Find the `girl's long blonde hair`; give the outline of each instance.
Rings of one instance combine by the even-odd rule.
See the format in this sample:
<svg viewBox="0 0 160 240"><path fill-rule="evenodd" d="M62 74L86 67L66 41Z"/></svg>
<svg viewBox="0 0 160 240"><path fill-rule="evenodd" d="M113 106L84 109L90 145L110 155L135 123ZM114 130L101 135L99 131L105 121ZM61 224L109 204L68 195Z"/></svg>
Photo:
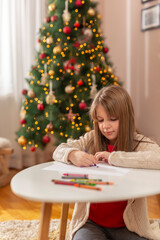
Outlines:
<svg viewBox="0 0 160 240"><path fill-rule="evenodd" d="M107 139L102 134L99 129L98 124L96 112L97 107L100 103L103 106L106 111L107 115L118 118L119 120L119 130L116 142L116 150L125 151L132 151L132 149L134 138L134 134L136 130L135 116L134 111L133 105L130 97L126 90L119 86L113 85L111 86L102 88L97 94L94 99L91 105L90 110L90 114L91 118L94 122L94 141L87 146L89 147L91 152L103 151L107 149L107 143L109 143Z"/></svg>

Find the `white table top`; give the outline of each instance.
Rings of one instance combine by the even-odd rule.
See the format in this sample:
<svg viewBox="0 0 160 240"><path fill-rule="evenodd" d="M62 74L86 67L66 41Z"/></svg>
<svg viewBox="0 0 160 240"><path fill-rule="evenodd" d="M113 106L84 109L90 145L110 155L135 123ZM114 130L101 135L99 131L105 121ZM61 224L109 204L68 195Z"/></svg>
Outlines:
<svg viewBox="0 0 160 240"><path fill-rule="evenodd" d="M71 186L57 185L50 180L55 179L61 179L61 173L49 170L45 170L43 169L53 164L52 161L48 163L44 163L33 166L21 171L12 178L11 183L11 189L16 195L25 199L41 202L62 202L66 203L77 202L104 202L124 200L152 195L160 193L160 170L154 170L134 169L123 176L111 176L109 177L97 175L96 178L100 178L107 181L113 181L115 185L107 185L103 186L99 185L102 189L102 191L91 190L79 188ZM95 178L95 176L90 173L89 178Z"/></svg>

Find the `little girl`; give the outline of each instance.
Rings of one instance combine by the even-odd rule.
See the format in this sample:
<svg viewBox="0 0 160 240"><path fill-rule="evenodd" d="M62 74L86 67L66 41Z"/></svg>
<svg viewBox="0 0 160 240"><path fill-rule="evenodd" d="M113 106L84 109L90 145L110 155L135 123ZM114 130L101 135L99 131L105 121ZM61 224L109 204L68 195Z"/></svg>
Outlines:
<svg viewBox="0 0 160 240"><path fill-rule="evenodd" d="M105 87L98 92L93 101L90 110L91 117L94 122L94 130L91 131L80 137L78 140L68 141L68 143L63 143L58 146L53 155L54 160L58 161L62 161L68 164L73 164L77 166L89 166L96 163L101 159L114 166L151 169L160 169L160 147L153 141L141 134L137 134L134 111L131 99L126 90L119 86L108 86L110 87ZM139 198L124 201L104 203L76 203L70 227L71 232L70 239L77 240L144 240L149 239L156 240L160 240L160 230L158 224L156 226L155 222L149 222L147 211L147 204L145 198ZM88 154L83 150L86 149L91 154Z"/></svg>

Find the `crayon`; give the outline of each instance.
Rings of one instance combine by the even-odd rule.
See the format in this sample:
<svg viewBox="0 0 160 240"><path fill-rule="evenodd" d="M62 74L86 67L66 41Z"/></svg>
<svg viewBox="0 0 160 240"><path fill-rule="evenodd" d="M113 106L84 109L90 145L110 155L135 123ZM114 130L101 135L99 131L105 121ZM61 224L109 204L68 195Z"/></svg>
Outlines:
<svg viewBox="0 0 160 240"><path fill-rule="evenodd" d="M98 185L96 184L103 185L114 185L114 183L113 182L109 182L95 181L90 180L86 181L80 179L80 180L75 179L71 179L71 182L82 183L90 184L94 184Z"/></svg>
<svg viewBox="0 0 160 240"><path fill-rule="evenodd" d="M58 180L52 180L52 182L56 183L54 184L66 185L70 185L74 186L76 184L73 182L64 181Z"/></svg>
<svg viewBox="0 0 160 240"><path fill-rule="evenodd" d="M95 164L91 164L93 165L90 165L90 167L96 166L99 167ZM85 152L89 154L90 153L86 150L88 149L84 149Z"/></svg>
<svg viewBox="0 0 160 240"><path fill-rule="evenodd" d="M102 190L99 188L95 187L92 185L81 184L72 182L57 180L53 180L51 181L55 183L53 184L65 185L79 187L84 186L84 188L95 190Z"/></svg>
<svg viewBox="0 0 160 240"><path fill-rule="evenodd" d="M81 177L88 178L88 174L76 174L68 173L64 173L63 176L71 176L75 177L73 176L78 177L78 176Z"/></svg>
<svg viewBox="0 0 160 240"><path fill-rule="evenodd" d="M77 176L62 176L62 179L88 179L88 177L87 177L81 176L83 177Z"/></svg>
<svg viewBox="0 0 160 240"><path fill-rule="evenodd" d="M71 178L71 181L78 181L91 182L91 181L98 182L102 182L102 179L90 179L76 178Z"/></svg>
<svg viewBox="0 0 160 240"><path fill-rule="evenodd" d="M76 187L83 188L92 190L96 190L101 191L102 189L98 187L91 186L79 184L78 183L73 185Z"/></svg>

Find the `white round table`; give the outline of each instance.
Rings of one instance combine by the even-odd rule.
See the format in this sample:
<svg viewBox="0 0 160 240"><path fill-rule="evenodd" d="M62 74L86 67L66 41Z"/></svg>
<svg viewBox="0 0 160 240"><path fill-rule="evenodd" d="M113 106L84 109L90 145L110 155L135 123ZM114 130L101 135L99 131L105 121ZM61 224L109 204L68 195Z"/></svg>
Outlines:
<svg viewBox="0 0 160 240"><path fill-rule="evenodd" d="M41 215L39 236L39 240L48 240L48 233L49 223L51 212L52 203L59 202L63 202L63 206L61 218L60 237L61 240L65 238L65 231L68 212L69 203L78 202L106 202L124 200L152 195L160 193L160 170L155 170L133 169L123 176L89 175L89 178L100 178L106 181L113 181L115 185L110 185L100 186L102 189L102 191L98 191L94 190L84 189L71 186L61 185L57 185L52 182L52 179L61 179L62 173L44 169L54 163L50 162L33 166L21 171L12 178L11 183L11 189L16 195L25 199L35 201L43 202Z"/></svg>

